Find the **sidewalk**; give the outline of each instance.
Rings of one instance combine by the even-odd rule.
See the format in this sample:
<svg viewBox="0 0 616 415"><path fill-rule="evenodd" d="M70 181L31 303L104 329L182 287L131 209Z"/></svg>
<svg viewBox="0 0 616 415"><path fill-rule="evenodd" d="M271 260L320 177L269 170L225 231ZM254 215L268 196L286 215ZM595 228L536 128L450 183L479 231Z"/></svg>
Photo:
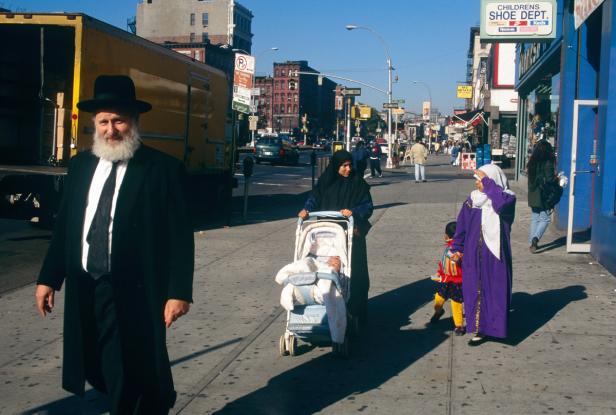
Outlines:
<svg viewBox="0 0 616 415"><path fill-rule="evenodd" d="M473 185L470 175L448 165L446 156L431 158L427 169L428 183L413 183L410 166L384 172L383 179L370 179L376 208L368 241L371 284L368 331L354 344L349 360L333 357L328 347L302 346L298 357L279 357L277 343L284 329L284 316L278 304L280 289L273 281L273 274L292 257L295 221L294 217L196 233L195 305L169 332L168 340L178 398L175 412L183 414L229 413L236 414L461 414L616 414L616 320L616 279L587 255L565 253L561 234L550 229L541 242L557 241L534 255L528 251L527 237L530 215L523 191L517 205L517 215L512 234L514 277L509 339L502 342L488 342L474 348L467 346L468 336L453 337L450 307L438 326L427 328L435 284L427 278L434 272L441 252L443 228L455 216ZM62 294L52 318L46 322L35 316L32 285L0 298L0 328L5 335L0 340L0 413L62 414L73 413L102 414L106 405L99 395L89 392L85 401L70 397L60 389Z"/></svg>

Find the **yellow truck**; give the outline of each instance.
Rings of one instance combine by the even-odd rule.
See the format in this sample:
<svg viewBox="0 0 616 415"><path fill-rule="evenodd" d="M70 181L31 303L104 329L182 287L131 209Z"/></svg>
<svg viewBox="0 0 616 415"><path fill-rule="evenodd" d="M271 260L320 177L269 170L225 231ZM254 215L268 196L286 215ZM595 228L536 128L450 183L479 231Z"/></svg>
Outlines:
<svg viewBox="0 0 616 415"><path fill-rule="evenodd" d="M224 72L83 14L60 13L38 14L4 12L0 14L0 141L0 217L52 219L57 207L69 158L91 146L93 131L92 115L78 110L76 105L80 100L92 98L95 77L102 74L126 74L135 82L138 98L150 102L154 109L140 117L140 134L145 144L158 149L184 162L190 180L189 187L193 201L201 202L204 209L221 212L229 209L234 180L232 173L233 141L230 133L229 82Z"/></svg>

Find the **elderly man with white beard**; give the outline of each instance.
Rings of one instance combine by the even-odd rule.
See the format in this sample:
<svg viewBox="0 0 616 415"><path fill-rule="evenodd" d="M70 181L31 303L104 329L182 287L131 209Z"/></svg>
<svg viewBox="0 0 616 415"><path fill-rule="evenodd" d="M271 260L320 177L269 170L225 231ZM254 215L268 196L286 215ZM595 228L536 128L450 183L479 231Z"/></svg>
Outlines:
<svg viewBox="0 0 616 415"><path fill-rule="evenodd" d="M53 309L55 292L65 285L63 389L83 396L86 380L95 388L108 396L111 414L168 414L176 399L166 345L166 331L176 319L188 312L192 296L192 283L194 263L194 241L184 195L184 171L180 161L142 144L138 132L138 115L151 109L151 104L136 99L134 84L129 77L121 75L102 75L95 80L94 99L78 102L79 110L94 113L95 132L91 151L81 152L71 160L61 205L50 246L37 282L35 297L38 310L43 317Z"/></svg>

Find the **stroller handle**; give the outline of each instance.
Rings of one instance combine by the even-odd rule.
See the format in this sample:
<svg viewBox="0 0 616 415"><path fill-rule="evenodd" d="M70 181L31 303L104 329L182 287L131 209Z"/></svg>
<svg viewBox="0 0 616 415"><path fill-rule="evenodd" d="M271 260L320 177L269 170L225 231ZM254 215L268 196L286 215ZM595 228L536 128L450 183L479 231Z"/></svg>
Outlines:
<svg viewBox="0 0 616 415"><path fill-rule="evenodd" d="M298 218L298 225L301 226L304 222L304 221L323 219L331 219L344 220L348 222L349 226L353 227L354 221L353 216L347 217L338 211L316 211L312 212L309 212L307 220L303 220L302 218Z"/></svg>

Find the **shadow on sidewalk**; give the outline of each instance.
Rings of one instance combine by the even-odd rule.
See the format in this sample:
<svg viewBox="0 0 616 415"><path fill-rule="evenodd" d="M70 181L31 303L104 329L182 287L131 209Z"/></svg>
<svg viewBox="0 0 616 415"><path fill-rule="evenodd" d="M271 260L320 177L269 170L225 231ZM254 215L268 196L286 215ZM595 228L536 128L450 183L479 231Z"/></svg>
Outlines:
<svg viewBox="0 0 616 415"><path fill-rule="evenodd" d="M351 345L351 357L347 359L337 357L330 353L323 355L270 379L267 385L228 404L216 413L221 414L312 414L346 398L351 404L355 395L378 388L430 352L449 337L443 325L427 328L422 328L410 330L405 328L409 323L409 316L424 305L432 300L434 289L433 282L428 279L423 279L370 299L369 304L369 324L365 331Z"/></svg>
<svg viewBox="0 0 616 415"><path fill-rule="evenodd" d="M509 317L509 337L501 342L513 346L518 345L553 318L557 313L566 307L569 303L587 298L584 286L577 285L545 291L534 294L519 292L513 294L511 307L513 309Z"/></svg>
<svg viewBox="0 0 616 415"><path fill-rule="evenodd" d="M73 395L20 413L22 415L100 415L109 413L107 397L93 389L89 389L85 394L83 398Z"/></svg>
<svg viewBox="0 0 616 415"><path fill-rule="evenodd" d="M566 245L566 237L560 237L549 243L540 245L535 254L539 254L545 252L562 247Z"/></svg>

